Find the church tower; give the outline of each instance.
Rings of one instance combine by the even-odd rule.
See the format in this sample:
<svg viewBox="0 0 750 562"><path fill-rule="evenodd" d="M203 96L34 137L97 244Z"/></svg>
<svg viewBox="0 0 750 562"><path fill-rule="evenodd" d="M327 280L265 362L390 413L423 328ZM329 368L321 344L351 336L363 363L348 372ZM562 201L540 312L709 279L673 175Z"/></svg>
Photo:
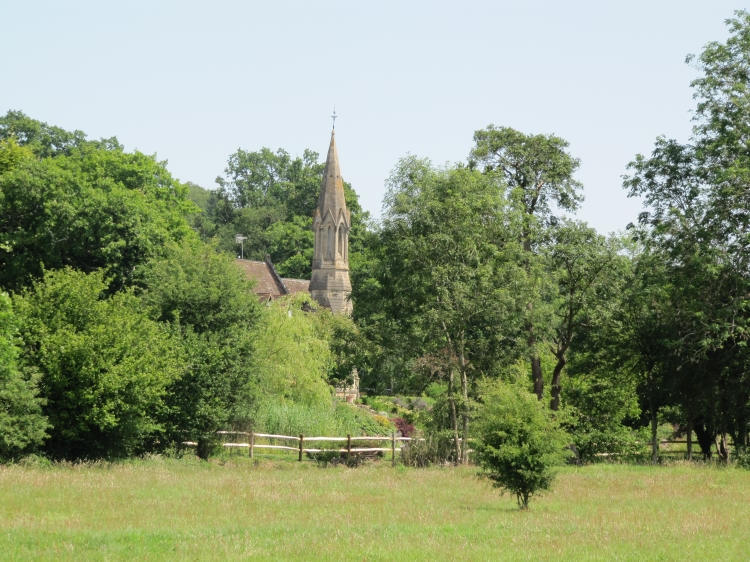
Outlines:
<svg viewBox="0 0 750 562"><path fill-rule="evenodd" d="M348 236L351 224L350 213L347 209L344 194L343 182L340 171L336 147L334 130L332 132L318 204L313 216L314 244L314 253L312 267L312 277L309 287L312 298L322 305L329 308L335 313L351 313L352 305L350 300L351 286L349 275L348 248Z"/></svg>

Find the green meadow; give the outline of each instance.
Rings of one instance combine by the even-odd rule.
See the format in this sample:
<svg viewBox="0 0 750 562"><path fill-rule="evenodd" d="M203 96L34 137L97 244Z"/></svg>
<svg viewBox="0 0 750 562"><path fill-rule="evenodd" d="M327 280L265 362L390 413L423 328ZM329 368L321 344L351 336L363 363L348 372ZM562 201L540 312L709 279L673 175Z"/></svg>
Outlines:
<svg viewBox="0 0 750 562"><path fill-rule="evenodd" d="M358 468L322 468L311 462L233 457L211 462L154 459L113 464L34 466L11 465L0 468L0 558L7 560L473 560L748 560L750 553L750 471L693 464L661 466L601 465L562 469L553 492L534 499L528 512L518 511L513 497L501 495L478 476L476 467L409 469L381 461Z"/></svg>

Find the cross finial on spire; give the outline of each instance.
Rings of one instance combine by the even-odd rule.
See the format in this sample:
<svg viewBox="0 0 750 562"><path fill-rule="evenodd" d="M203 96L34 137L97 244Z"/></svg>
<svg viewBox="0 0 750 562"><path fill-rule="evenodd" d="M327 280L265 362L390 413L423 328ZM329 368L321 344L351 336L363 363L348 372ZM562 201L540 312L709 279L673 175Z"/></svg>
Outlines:
<svg viewBox="0 0 750 562"><path fill-rule="evenodd" d="M333 115L331 116L333 121L333 128L335 131L335 121L337 117L335 109L335 107L334 105Z"/></svg>

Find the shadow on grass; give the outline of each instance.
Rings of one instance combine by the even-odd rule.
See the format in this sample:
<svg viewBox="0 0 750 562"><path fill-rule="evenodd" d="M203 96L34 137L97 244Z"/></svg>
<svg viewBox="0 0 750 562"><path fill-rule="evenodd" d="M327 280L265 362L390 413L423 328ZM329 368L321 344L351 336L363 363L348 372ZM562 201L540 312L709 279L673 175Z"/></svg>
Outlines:
<svg viewBox="0 0 750 562"><path fill-rule="evenodd" d="M466 505L459 507L460 510L465 511L474 511L494 513L520 513L524 514L534 510L534 506L531 506L530 509L524 510L519 509L517 506L513 505L488 505L470 506Z"/></svg>

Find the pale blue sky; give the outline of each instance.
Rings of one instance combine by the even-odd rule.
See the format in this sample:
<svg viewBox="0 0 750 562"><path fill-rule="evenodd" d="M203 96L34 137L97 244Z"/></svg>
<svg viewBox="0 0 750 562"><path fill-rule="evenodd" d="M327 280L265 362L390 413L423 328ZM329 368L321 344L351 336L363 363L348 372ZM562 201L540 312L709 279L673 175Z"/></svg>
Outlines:
<svg viewBox="0 0 750 562"><path fill-rule="evenodd" d="M425 1L335 2L145 1L111 2L0 0L0 27L4 45L0 59L0 112L18 108L35 118L70 129L81 129L94 138L116 135L127 148L157 154L178 178L210 187L235 149L284 148L295 155L307 148L326 153L334 103L338 111L337 138L343 175L359 192L363 206L378 216L386 178L398 158L410 152L440 163L464 160L472 145L473 131L491 124L511 126L527 133L555 133L571 142L571 152L583 161L578 177L584 183L586 200L577 216L603 232L621 229L638 215L641 203L625 198L620 177L636 152L648 152L659 134L684 140L689 137L693 70L683 63L687 53L698 53L707 42L727 38L723 21L745 5L725 0L462 2Z"/></svg>

